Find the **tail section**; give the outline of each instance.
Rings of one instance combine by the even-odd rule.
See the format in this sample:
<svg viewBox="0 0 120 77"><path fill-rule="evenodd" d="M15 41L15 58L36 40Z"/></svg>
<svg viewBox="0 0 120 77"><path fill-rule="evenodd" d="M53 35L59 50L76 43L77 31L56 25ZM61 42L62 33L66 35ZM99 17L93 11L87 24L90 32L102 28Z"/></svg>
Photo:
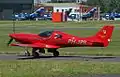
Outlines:
<svg viewBox="0 0 120 77"><path fill-rule="evenodd" d="M44 7L41 7L34 12L36 13L44 13L45 9Z"/></svg>
<svg viewBox="0 0 120 77"><path fill-rule="evenodd" d="M108 46L108 45L111 40L110 41L111 38L114 27L114 26L111 25L107 25L105 26L98 32L97 32L95 36L96 38L101 40L104 44L104 46Z"/></svg>

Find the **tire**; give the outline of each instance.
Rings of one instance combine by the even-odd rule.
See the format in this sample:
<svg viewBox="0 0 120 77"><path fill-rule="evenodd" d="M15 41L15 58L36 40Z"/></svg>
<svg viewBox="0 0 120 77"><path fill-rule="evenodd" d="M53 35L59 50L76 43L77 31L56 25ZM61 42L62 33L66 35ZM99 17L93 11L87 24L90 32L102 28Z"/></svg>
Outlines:
<svg viewBox="0 0 120 77"><path fill-rule="evenodd" d="M59 56L59 52L58 51L54 51L53 54L54 57L58 57Z"/></svg>

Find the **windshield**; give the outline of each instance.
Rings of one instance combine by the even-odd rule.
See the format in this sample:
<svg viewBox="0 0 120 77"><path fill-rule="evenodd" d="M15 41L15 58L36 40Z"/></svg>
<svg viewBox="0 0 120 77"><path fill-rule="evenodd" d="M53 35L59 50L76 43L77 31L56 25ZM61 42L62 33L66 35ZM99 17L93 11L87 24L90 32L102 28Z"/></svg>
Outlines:
<svg viewBox="0 0 120 77"><path fill-rule="evenodd" d="M47 37L51 36L53 31L45 31L43 32L42 32L38 35L42 37Z"/></svg>

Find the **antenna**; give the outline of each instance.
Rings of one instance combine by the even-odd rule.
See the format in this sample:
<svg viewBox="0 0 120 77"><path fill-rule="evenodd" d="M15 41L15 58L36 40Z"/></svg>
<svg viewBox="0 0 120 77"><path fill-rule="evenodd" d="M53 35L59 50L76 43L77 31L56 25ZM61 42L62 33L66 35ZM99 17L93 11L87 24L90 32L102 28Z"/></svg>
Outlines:
<svg viewBox="0 0 120 77"><path fill-rule="evenodd" d="M15 33L15 20L13 18L13 33Z"/></svg>
<svg viewBox="0 0 120 77"><path fill-rule="evenodd" d="M15 33L15 20L14 11L13 13L13 28L12 26L13 30L13 33Z"/></svg>

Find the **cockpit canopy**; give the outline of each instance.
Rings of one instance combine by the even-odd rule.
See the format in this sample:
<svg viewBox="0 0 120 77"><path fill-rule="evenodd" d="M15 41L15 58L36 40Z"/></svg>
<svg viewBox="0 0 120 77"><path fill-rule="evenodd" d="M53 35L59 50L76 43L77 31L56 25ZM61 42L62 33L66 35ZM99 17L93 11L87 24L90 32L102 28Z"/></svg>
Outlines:
<svg viewBox="0 0 120 77"><path fill-rule="evenodd" d="M42 31L44 32L40 32L40 34L37 34L41 37L47 37L51 36L54 31Z"/></svg>

